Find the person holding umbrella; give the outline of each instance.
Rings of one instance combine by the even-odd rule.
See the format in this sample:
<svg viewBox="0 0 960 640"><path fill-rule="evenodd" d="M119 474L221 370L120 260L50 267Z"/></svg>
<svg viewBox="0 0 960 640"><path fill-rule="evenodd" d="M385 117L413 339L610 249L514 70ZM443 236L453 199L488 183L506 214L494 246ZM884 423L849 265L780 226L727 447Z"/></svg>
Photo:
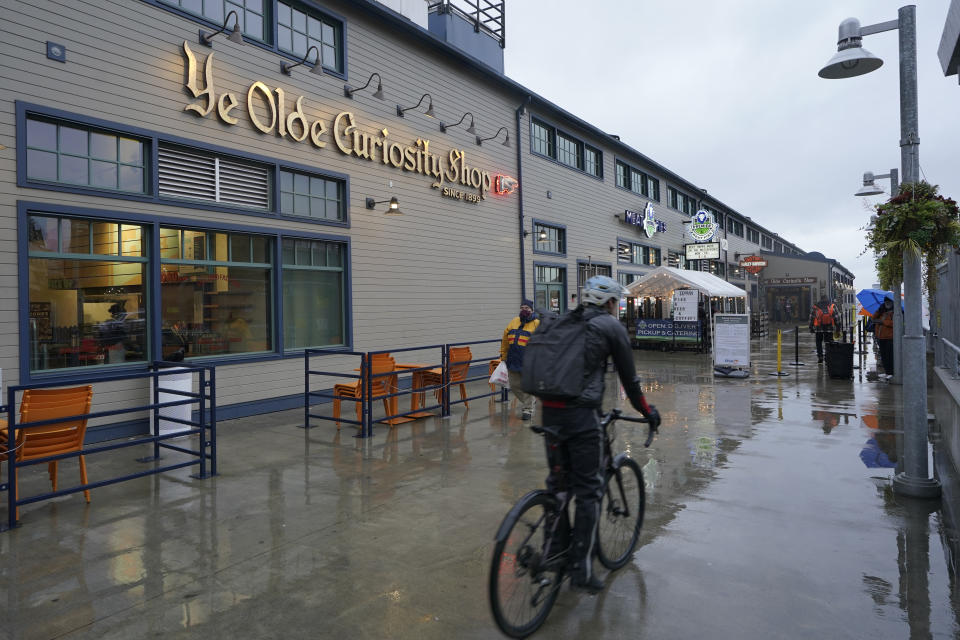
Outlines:
<svg viewBox="0 0 960 640"><path fill-rule="evenodd" d="M875 336L878 346L882 365L887 379L891 378L894 372L893 353L893 336L894 308L892 295L888 295L873 316L875 331Z"/></svg>

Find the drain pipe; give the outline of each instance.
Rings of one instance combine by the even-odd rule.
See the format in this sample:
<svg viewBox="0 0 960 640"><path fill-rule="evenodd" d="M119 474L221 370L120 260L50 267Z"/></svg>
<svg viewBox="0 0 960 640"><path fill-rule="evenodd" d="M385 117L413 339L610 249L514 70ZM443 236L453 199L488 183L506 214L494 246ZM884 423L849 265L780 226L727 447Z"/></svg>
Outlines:
<svg viewBox="0 0 960 640"><path fill-rule="evenodd" d="M517 174L518 188L518 211L519 239L520 251L519 250L520 268L521 300L527 298L525 282L525 274L524 209L523 202L524 184L522 176L522 147L521 126L521 118L528 104L532 103L532 98L529 94L523 103L518 106L515 113L516 117Z"/></svg>

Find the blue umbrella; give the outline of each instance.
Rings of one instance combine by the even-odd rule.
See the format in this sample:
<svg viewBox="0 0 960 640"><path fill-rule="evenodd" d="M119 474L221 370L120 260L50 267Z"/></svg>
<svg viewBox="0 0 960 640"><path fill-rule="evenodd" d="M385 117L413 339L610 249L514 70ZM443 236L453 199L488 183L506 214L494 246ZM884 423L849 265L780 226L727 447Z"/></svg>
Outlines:
<svg viewBox="0 0 960 640"><path fill-rule="evenodd" d="M869 438L859 454L862 461L867 468L896 468L896 463L890 460L886 452L882 450L877 442L874 438Z"/></svg>
<svg viewBox="0 0 960 640"><path fill-rule="evenodd" d="M888 297L893 299L893 292L877 289L863 289L855 295L857 299L866 311L873 316L883 303L884 299Z"/></svg>

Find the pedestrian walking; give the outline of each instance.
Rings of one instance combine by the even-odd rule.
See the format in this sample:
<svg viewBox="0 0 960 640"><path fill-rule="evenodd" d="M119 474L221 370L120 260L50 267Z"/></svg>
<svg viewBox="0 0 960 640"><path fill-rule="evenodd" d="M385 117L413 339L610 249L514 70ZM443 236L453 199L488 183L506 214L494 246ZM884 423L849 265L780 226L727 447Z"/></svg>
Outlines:
<svg viewBox="0 0 960 640"><path fill-rule="evenodd" d="M816 344L818 363L824 363L823 341L834 342L834 330L839 328L840 322L839 314L835 305L825 296L821 296L820 300L812 309L809 321L810 332L816 334Z"/></svg>
<svg viewBox="0 0 960 640"><path fill-rule="evenodd" d="M885 374L888 379L894 374L893 347L893 319L894 308L892 296L887 296L882 305L874 315L874 329L882 366Z"/></svg>
<svg viewBox="0 0 960 640"><path fill-rule="evenodd" d="M516 396L520 404L522 420L532 419L535 397L523 391L521 383L521 375L524 350L530 337L537 328L540 322L533 310L534 304L530 299L524 299L521 304L519 314L510 321L504 330L500 352L500 360L506 363L508 371L510 389Z"/></svg>

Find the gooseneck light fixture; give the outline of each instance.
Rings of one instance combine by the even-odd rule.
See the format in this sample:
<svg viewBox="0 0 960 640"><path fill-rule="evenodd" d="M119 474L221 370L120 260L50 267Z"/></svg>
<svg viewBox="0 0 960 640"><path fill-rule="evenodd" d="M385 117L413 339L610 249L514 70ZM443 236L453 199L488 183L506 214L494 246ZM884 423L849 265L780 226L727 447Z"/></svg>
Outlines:
<svg viewBox="0 0 960 640"><path fill-rule="evenodd" d="M503 143L503 146L509 147L509 130L505 127L501 127L494 135L486 138L482 138L476 135L476 144L481 146L483 142L497 138L500 132L505 132L506 135Z"/></svg>
<svg viewBox="0 0 960 640"><path fill-rule="evenodd" d="M871 196L885 194L883 188L875 184L875 179L888 178L891 180L891 197L897 194L899 185L898 178L898 171L895 167L885 174L876 174L868 171L863 174L863 186L854 194L857 196Z"/></svg>
<svg viewBox="0 0 960 640"><path fill-rule="evenodd" d="M424 93L419 100L414 106L404 108L397 104L396 109L397 115L400 117L404 117L404 113L407 111L418 108L426 98L428 100L427 109L424 113L427 117L434 118L435 114L433 110L432 98L429 93Z"/></svg>
<svg viewBox="0 0 960 640"><path fill-rule="evenodd" d="M238 15L236 11L231 10L227 15L222 26L219 30L209 34L202 30L199 30L199 43L208 47L212 47L212 38L219 34L225 32L230 21L232 15L234 19L234 26L227 39L238 44L244 44L240 28Z"/></svg>
<svg viewBox="0 0 960 640"><path fill-rule="evenodd" d="M362 87L354 88L348 85L344 85L344 96L353 100L353 94L359 91L366 89L371 83L375 76L377 79L377 87L373 97L381 100L385 99L383 94L381 78L377 72L373 72L370 76L367 82Z"/></svg>
<svg viewBox="0 0 960 640"><path fill-rule="evenodd" d="M389 200L377 201L372 197L367 197L365 200L366 209L374 209L378 204L389 203L387 210L383 213L386 215L403 215L403 212L399 208L398 198L392 196Z"/></svg>
<svg viewBox="0 0 960 640"><path fill-rule="evenodd" d="M547 233L545 229L541 227L539 232L537 234L537 240L540 242L545 242L547 239ZM531 232L526 230L522 232L525 239Z"/></svg>
<svg viewBox="0 0 960 640"><path fill-rule="evenodd" d="M446 132L448 128L456 127L463 123L468 115L470 118L470 123L466 131L467 133L476 135L476 131L474 125L474 115L470 112L466 112L456 124L447 125L441 121L439 126L441 132Z"/></svg>
<svg viewBox="0 0 960 640"><path fill-rule="evenodd" d="M307 64L311 51L316 51L316 58L310 69L310 73L320 75L324 74L322 66L321 56L320 52L316 46L310 46L303 58L303 59L295 63L281 62L281 71L287 75L291 75L291 70L296 67Z"/></svg>

